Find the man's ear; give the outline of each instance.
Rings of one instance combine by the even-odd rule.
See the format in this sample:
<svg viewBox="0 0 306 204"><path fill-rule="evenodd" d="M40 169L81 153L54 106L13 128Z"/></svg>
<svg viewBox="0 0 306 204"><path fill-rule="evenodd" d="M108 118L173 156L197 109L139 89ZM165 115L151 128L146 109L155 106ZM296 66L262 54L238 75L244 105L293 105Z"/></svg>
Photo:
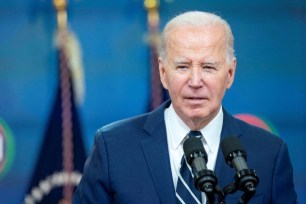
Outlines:
<svg viewBox="0 0 306 204"><path fill-rule="evenodd" d="M161 57L158 58L159 69L160 79L162 84L165 89L167 89L167 85L165 77L166 77L165 74L165 68L164 63Z"/></svg>
<svg viewBox="0 0 306 204"><path fill-rule="evenodd" d="M226 86L228 90L232 85L234 80L234 79L236 68L236 58L234 58L229 66L230 66L228 72L227 86Z"/></svg>

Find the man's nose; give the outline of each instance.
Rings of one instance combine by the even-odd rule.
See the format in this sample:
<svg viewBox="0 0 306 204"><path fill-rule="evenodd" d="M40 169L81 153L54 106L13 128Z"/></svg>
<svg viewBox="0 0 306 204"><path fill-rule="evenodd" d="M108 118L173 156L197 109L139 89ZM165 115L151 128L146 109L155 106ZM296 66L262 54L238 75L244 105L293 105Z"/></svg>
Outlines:
<svg viewBox="0 0 306 204"><path fill-rule="evenodd" d="M188 84L193 87L201 87L203 85L202 76L202 69L199 67L195 67L191 68L189 77Z"/></svg>

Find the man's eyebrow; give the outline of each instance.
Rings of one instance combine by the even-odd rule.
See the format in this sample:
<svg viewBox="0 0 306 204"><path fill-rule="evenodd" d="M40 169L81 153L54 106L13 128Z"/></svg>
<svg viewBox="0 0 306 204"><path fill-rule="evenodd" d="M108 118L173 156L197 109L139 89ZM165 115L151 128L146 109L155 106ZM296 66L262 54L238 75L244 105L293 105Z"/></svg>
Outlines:
<svg viewBox="0 0 306 204"><path fill-rule="evenodd" d="M203 65L216 66L220 63L216 61L214 62L207 62L203 63Z"/></svg>
<svg viewBox="0 0 306 204"><path fill-rule="evenodd" d="M185 64L190 63L188 62L190 61L185 58L176 58L178 59L174 59L174 64Z"/></svg>
<svg viewBox="0 0 306 204"><path fill-rule="evenodd" d="M185 58L177 58L173 60L173 62L175 65L182 64L187 64L191 63L191 61ZM218 66L220 63L217 61L213 61L211 62L203 62L202 65L214 66Z"/></svg>

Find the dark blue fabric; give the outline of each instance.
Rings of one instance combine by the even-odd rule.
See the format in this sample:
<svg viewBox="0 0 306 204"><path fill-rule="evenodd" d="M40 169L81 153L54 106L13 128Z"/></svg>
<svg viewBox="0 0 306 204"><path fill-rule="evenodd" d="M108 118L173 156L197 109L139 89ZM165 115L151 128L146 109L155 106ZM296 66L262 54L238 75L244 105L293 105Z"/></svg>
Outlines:
<svg viewBox="0 0 306 204"><path fill-rule="evenodd" d="M170 105L170 100L156 110L150 113L116 122L98 130L96 135L93 149L86 163L82 179L74 196L73 204L101 203L106 204L114 203L119 204L156 204L160 203L165 204L176 204L177 200L175 194L170 164L165 125L164 118L164 109ZM260 180L257 189L255 196L250 200L249 204L296 204L296 194L294 190L293 181L292 168L286 145L281 139L263 130L247 124L233 117L224 110L224 117L221 138L231 135L238 136L248 155L247 160L249 167L255 169ZM226 164L219 148L215 171L218 179L218 184L222 187L232 182L234 178L235 171ZM237 203L237 199L241 196L242 192L238 191L236 193L227 197L227 203Z"/></svg>

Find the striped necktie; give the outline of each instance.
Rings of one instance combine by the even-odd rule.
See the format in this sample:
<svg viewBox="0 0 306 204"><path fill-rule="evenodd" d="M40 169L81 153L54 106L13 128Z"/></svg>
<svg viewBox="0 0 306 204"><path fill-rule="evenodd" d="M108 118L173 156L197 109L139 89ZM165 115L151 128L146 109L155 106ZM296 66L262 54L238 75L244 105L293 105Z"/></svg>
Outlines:
<svg viewBox="0 0 306 204"><path fill-rule="evenodd" d="M184 156L183 155L181 162L181 166L180 171L178 176L178 180L176 190L176 196L178 200L178 203L185 204L201 204L201 192L197 190L194 184L193 176L191 171L188 167L187 161L186 160ZM202 135L200 131L190 131L188 135L190 137L202 137Z"/></svg>

